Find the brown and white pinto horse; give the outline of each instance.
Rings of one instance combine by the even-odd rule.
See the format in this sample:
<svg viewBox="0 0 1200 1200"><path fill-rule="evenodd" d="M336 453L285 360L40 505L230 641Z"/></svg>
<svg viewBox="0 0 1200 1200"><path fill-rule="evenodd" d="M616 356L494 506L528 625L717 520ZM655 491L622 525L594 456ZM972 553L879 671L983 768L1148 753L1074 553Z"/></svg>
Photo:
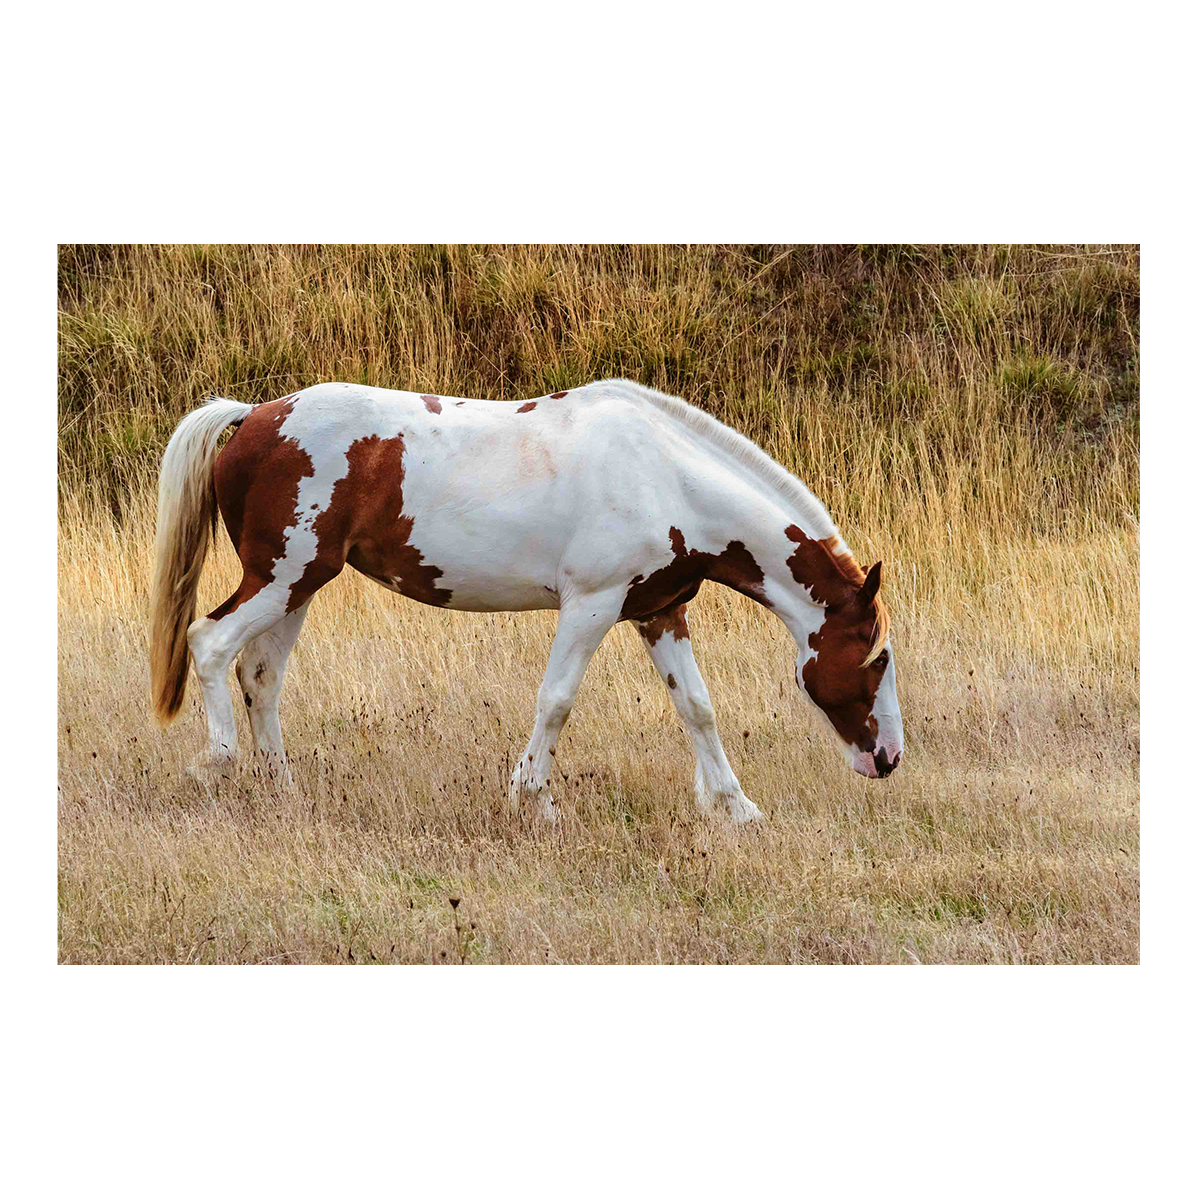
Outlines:
<svg viewBox="0 0 1200 1200"><path fill-rule="evenodd" d="M807 489L751 442L687 403L626 381L610 380L521 403L448 398L330 382L257 407L217 397L184 418L167 445L160 474L152 604L151 660L154 707L164 724L178 712L184 696L189 650L203 691L212 761L236 755L238 734L227 674L234 657L258 750L287 772L278 708L285 667L313 595L349 564L390 589L427 604L472 611L559 609L560 615L530 740L511 779L510 798L532 800L545 818L556 814L548 786L551 757L590 658L615 622L633 620L695 746L697 799L705 809L720 801L738 822L762 816L744 794L721 745L709 696L692 654L686 607L706 578L736 589L779 615L797 641L796 683L824 715L854 770L871 777L887 776L901 760L903 736L885 609L879 599L880 564L861 572L825 510ZM207 616L195 619L197 585L218 508L244 569L238 589ZM217 439L228 426L240 427L221 451Z"/></svg>

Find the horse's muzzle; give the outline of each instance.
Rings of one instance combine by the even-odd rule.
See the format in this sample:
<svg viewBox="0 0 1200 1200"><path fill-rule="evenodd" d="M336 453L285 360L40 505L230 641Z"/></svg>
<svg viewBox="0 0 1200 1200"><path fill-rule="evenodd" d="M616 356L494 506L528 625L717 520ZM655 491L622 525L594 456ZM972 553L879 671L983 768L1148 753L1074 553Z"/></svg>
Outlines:
<svg viewBox="0 0 1200 1200"><path fill-rule="evenodd" d="M873 755L873 761L877 778L884 778L891 774L899 764L902 756L902 751L897 750L893 758L889 758L888 752L882 748L878 748Z"/></svg>
<svg viewBox="0 0 1200 1200"><path fill-rule="evenodd" d="M885 778L897 768L901 760L903 750L899 749L890 752L885 748L880 747L854 753L851 759L852 765L857 772L869 778Z"/></svg>

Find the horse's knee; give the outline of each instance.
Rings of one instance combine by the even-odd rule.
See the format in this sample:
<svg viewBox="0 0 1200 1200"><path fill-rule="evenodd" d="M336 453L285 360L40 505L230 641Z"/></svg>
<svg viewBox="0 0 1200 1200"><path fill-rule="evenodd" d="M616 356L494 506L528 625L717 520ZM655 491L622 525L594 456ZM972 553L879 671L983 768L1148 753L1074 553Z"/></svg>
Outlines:
<svg viewBox="0 0 1200 1200"><path fill-rule="evenodd" d="M696 728L707 731L715 727L715 712L710 700L706 697L685 696L681 699L680 704L686 720Z"/></svg>
<svg viewBox="0 0 1200 1200"><path fill-rule="evenodd" d="M543 719L547 725L560 726L565 723L570 714L572 707L573 695L563 692L556 691L544 696L541 700L540 706Z"/></svg>

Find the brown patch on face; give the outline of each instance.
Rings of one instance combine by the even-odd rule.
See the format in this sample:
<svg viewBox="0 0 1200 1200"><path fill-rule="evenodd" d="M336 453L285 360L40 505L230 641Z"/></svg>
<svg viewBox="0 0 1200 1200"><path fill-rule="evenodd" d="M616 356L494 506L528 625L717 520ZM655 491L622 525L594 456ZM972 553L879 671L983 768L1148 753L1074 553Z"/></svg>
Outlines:
<svg viewBox="0 0 1200 1200"><path fill-rule="evenodd" d="M671 527L668 534L674 560L647 577L636 576L630 581L620 619L646 620L677 604L684 604L694 598L702 581L708 579L724 584L764 604L769 604L762 587L763 573L744 544L733 540L719 555L687 549L684 535L677 527Z"/></svg>
<svg viewBox="0 0 1200 1200"><path fill-rule="evenodd" d="M356 569L408 597L440 607L449 602L452 592L435 586L443 571L423 561L422 554L410 541L414 518L403 516L404 442L402 434L386 439L373 435L354 441L347 452L348 472L334 486L329 506L317 518L312 527L318 542L317 554L293 588L289 603L290 611L339 572L346 561Z"/></svg>
<svg viewBox="0 0 1200 1200"><path fill-rule="evenodd" d="M524 404L517 409L517 413L525 413L533 410L537 407L536 402L531 401Z"/></svg>
<svg viewBox="0 0 1200 1200"><path fill-rule="evenodd" d="M456 407L460 407L464 405L465 401L461 401L456 402Z"/></svg>
<svg viewBox="0 0 1200 1200"><path fill-rule="evenodd" d="M313 474L311 459L295 440L281 436L280 429L293 407L294 396L256 406L241 424L217 458L214 468L214 482L219 510L245 572L237 592L207 616L214 621L234 611L274 579L273 566L284 554L287 532L296 524L300 481Z"/></svg>
<svg viewBox="0 0 1200 1200"><path fill-rule="evenodd" d="M442 412L442 406L439 397L427 394L423 394L421 397L427 410L432 413L439 414Z"/></svg>
<svg viewBox="0 0 1200 1200"><path fill-rule="evenodd" d="M653 647L664 634L670 632L676 641L689 639L690 633L686 617L686 604L679 604L664 611L637 622L639 633L651 648Z"/></svg>
<svg viewBox="0 0 1200 1200"><path fill-rule="evenodd" d="M677 685L674 675L669 672L667 679L667 684L670 690L676 689Z"/></svg>
<svg viewBox="0 0 1200 1200"><path fill-rule="evenodd" d="M803 682L808 695L826 714L843 741L865 751L873 750L878 732L878 723L871 714L885 667L878 661L862 666L873 640L874 618L868 607L852 604L848 609L827 611L823 626L809 637L809 647L817 652L817 657L808 661L802 669Z"/></svg>
<svg viewBox="0 0 1200 1200"><path fill-rule="evenodd" d="M563 391L556 393L552 394L550 398L555 399L561 399L567 396L568 392Z"/></svg>
<svg viewBox="0 0 1200 1200"><path fill-rule="evenodd" d="M878 597L863 605L858 593L867 576L848 552L835 550L838 538L811 539L796 525L789 525L784 534L798 546L787 562L797 583L809 589L814 600L827 608L822 628L809 636L809 647L818 653L802 669L803 684L811 699L826 713L842 740L865 751L873 748L878 731L877 721L870 715L885 668L877 662L862 666L871 651L880 614Z"/></svg>

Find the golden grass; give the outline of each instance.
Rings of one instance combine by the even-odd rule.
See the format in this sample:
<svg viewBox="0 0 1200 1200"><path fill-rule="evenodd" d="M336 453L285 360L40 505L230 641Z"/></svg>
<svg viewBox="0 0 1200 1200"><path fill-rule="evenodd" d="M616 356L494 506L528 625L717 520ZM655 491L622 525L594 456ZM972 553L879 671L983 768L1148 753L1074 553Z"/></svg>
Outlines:
<svg viewBox="0 0 1200 1200"><path fill-rule="evenodd" d="M941 258L722 248L607 248L242 250L178 248L63 252L59 584L59 950L65 962L1133 962L1139 951L1136 252L962 248ZM780 623L747 600L710 584L692 608L695 645L733 766L768 823L739 831L695 812L690 748L636 635L618 626L593 660L557 755L562 826L547 835L507 812L507 771L529 732L554 614L452 614L408 603L348 571L315 599L283 690L283 726L299 787L283 795L256 777L252 760L231 779L200 785L184 769L206 740L194 679L180 721L160 732L149 717L146 625L153 458L174 421L209 388L253 400L332 376L460 394L528 394L617 371L680 393L749 433L814 486L864 563L883 557L908 743L903 767L885 782L849 772L791 681L794 647ZM237 565L223 533L202 584L202 610L233 590ZM253 384L226 370L237 346L259 365ZM197 281L200 260L223 285L221 312ZM267 331L297 360L276 377ZM809 270L776 279L799 254ZM857 346L866 365L832 360ZM393 325L378 311L390 287ZM419 283L432 260L438 287Z"/></svg>

